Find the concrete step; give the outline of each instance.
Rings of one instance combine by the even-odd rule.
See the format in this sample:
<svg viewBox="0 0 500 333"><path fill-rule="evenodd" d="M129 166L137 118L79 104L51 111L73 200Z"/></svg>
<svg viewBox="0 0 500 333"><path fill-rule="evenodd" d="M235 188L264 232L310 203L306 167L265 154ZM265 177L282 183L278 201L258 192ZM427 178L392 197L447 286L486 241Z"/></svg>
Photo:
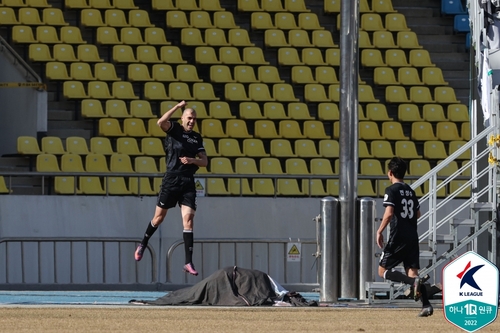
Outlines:
<svg viewBox="0 0 500 333"><path fill-rule="evenodd" d="M450 244L454 242L455 241L455 237L453 235L447 234L437 234L436 237L436 243L439 244Z"/></svg>
<svg viewBox="0 0 500 333"><path fill-rule="evenodd" d="M476 222L475 220L471 219L467 219L453 218L453 219L450 224L455 227L462 227L464 226L471 227L475 226Z"/></svg>
<svg viewBox="0 0 500 333"><path fill-rule="evenodd" d="M490 212L494 210L495 208L493 204L494 203L488 202L476 202L478 203L474 203L471 205L471 209L478 211Z"/></svg>

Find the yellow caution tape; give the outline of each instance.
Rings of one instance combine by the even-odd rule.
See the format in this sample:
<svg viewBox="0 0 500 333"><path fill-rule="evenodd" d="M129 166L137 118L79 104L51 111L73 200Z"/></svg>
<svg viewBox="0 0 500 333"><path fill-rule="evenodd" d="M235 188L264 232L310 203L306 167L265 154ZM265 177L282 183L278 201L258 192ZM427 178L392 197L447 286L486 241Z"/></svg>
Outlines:
<svg viewBox="0 0 500 333"><path fill-rule="evenodd" d="M41 88L45 90L46 90L46 85L45 83L33 82L0 82L0 88Z"/></svg>

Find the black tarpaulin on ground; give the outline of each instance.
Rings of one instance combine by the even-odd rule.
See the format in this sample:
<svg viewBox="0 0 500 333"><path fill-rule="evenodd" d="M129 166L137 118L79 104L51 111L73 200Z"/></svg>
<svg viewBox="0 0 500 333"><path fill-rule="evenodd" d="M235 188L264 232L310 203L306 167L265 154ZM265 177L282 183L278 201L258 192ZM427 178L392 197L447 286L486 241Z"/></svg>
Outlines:
<svg viewBox="0 0 500 333"><path fill-rule="evenodd" d="M268 275L267 274L257 270L246 269L234 266L235 267L227 267L217 271L208 277L193 286L173 291L153 301L132 300L128 303L138 304L159 305L208 305L231 306L269 306L273 305L276 294L272 286Z"/></svg>

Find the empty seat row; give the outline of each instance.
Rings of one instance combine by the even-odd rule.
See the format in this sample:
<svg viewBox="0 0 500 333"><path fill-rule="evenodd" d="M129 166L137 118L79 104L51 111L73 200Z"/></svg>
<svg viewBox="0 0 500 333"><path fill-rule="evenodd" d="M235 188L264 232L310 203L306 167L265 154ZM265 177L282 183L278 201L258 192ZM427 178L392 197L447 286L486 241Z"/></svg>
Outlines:
<svg viewBox="0 0 500 333"><path fill-rule="evenodd" d="M324 85L320 84L309 83L304 85L304 100L308 102L340 102L340 84L331 84L326 87L326 89ZM370 85L362 84L358 84L358 101L361 103L377 103L381 100L375 98L373 90Z"/></svg>
<svg viewBox="0 0 500 333"><path fill-rule="evenodd" d="M113 82L111 92L106 81L89 81L86 85L81 81L71 81L64 81L63 88L63 94L66 99L85 99L89 98L96 99L137 99L141 98L134 92L134 88L131 81L123 81ZM202 101L219 100L220 98L216 97L211 83L194 83L191 89L187 83L181 82L175 82L169 83L169 94L167 95L166 89L164 84L160 82L146 82L144 85L144 98L148 100L195 100Z"/></svg>
<svg viewBox="0 0 500 333"><path fill-rule="evenodd" d="M260 47L243 47L241 56L240 51L237 47L220 47L217 52L212 46L199 46L195 48L195 62L198 64L229 64L236 65L240 64L255 65L268 65L271 63L266 60L263 51Z"/></svg>
<svg viewBox="0 0 500 333"><path fill-rule="evenodd" d="M146 177L128 177L108 176L104 177L90 176L56 176L54 179L54 189L55 193L63 195L74 195L78 194L89 195L128 195L151 196L157 195L162 181L162 177L154 177L152 181ZM150 183L153 182L153 187Z"/></svg>
<svg viewBox="0 0 500 333"><path fill-rule="evenodd" d="M454 89L452 87L440 86L434 88L427 86L411 86L409 89L403 86L388 85L385 90L385 101L388 103L405 103L430 104L434 103L443 104L459 104L461 103L456 97Z"/></svg>
<svg viewBox="0 0 500 333"><path fill-rule="evenodd" d="M365 67L387 67L385 66L394 67L435 67L435 64L431 60L429 52L427 50L417 49L413 49L409 51L409 56L407 57L405 50L399 49L386 49L383 56L382 51L377 49L365 49L361 51L361 65Z"/></svg>
<svg viewBox="0 0 500 333"><path fill-rule="evenodd" d="M426 67L421 69L422 75L419 74L419 70L415 67L400 67L397 71L398 74L396 78L395 71L390 67L376 67L374 70L374 83L377 85L403 85L418 86L416 85L444 86L449 84L444 78L441 69L437 67Z"/></svg>
<svg viewBox="0 0 500 333"><path fill-rule="evenodd" d="M96 31L96 40L98 44L107 45L123 44L130 45L143 45L147 44L152 45L169 45L172 43L167 40L163 29L159 28L146 28L143 33L138 27L124 27L119 30L114 27L99 27Z"/></svg>
<svg viewBox="0 0 500 333"><path fill-rule="evenodd" d="M268 84L264 83L250 83L247 88L243 83L226 83L224 86L224 96L227 101L252 101L265 102L269 101L292 102L297 102L300 100L295 97L293 86L291 84L285 83Z"/></svg>
<svg viewBox="0 0 500 333"><path fill-rule="evenodd" d="M148 12L146 10L138 9L132 9L128 11L128 15L123 9L105 9L103 18L99 9L82 9L80 19L82 26L87 27L101 27L105 26L116 27L137 27L139 28L154 27L155 25L151 23Z"/></svg>
<svg viewBox="0 0 500 333"><path fill-rule="evenodd" d="M392 31L410 31L407 25L405 15L400 13L390 13L386 14L384 19L379 13L365 13L361 15L360 25L360 29L368 31L381 31L385 30ZM340 13L337 17L337 28L341 27L340 26Z"/></svg>
<svg viewBox="0 0 500 333"><path fill-rule="evenodd" d="M90 153L84 156L76 154L64 154L60 156L60 160L55 154L49 154L44 153L36 155L36 170L39 172L71 172L75 173L83 172L106 173L150 173L157 174L166 172L165 156L160 159L159 164L152 156L143 156L131 157L130 155L119 153L114 153L108 157L104 154Z"/></svg>
<svg viewBox="0 0 500 333"><path fill-rule="evenodd" d="M70 25L65 19L63 11L58 8L46 8L40 9L32 7L20 8L16 11L11 7L0 7L0 25L39 25L62 26Z"/></svg>
<svg viewBox="0 0 500 333"><path fill-rule="evenodd" d="M311 31L300 29L293 29L288 31L288 33L282 30L276 29L266 29L264 35L264 42L265 46L270 48L281 47L300 47L298 48L307 47L330 48L338 48L338 45L334 41L331 32L327 30L315 30Z"/></svg>
<svg viewBox="0 0 500 333"><path fill-rule="evenodd" d="M226 30L217 28L210 28L205 30L203 34L199 28L183 28L181 31L181 44L187 46L202 46L206 45L211 46L227 46L242 47L255 46L255 44L251 41L247 30L239 28L230 29Z"/></svg>
<svg viewBox="0 0 500 333"><path fill-rule="evenodd" d="M17 25L12 27L12 40L16 43L24 43L28 44L37 43L54 44L58 43L65 44L86 44L88 41L83 40L80 29L74 26L65 26L61 27L59 33L58 30L55 26L51 26L45 25L36 27L36 38L31 27L26 25Z"/></svg>
<svg viewBox="0 0 500 333"><path fill-rule="evenodd" d="M310 11L305 4L305 0L284 0L284 2L280 1L272 0L264 0L260 1L256 0L238 0L238 10L242 12L252 12L256 11L273 12L281 12L285 11L294 12L308 12Z"/></svg>
<svg viewBox="0 0 500 333"><path fill-rule="evenodd" d="M218 11L214 12L206 11L200 11L198 10L189 12L177 10L166 11L166 26L171 29L188 28L192 27L200 29L214 28L223 29L237 29L241 26L236 25L233 14L228 11ZM188 21L188 15L190 19Z"/></svg>
<svg viewBox="0 0 500 333"><path fill-rule="evenodd" d="M48 154L61 155L68 154L87 155L92 153L96 154L111 155L117 153L132 155L161 156L165 155L163 143L159 138L144 137L139 142L136 138L130 137L118 137L113 145L108 137L92 137L90 140L90 149L86 139L82 137L73 136L65 139L63 145L63 140L58 137L43 137L40 146L36 138L28 136L20 136L17 140L17 150L19 154L26 155L38 155L43 153Z"/></svg>
<svg viewBox="0 0 500 333"><path fill-rule="evenodd" d="M393 7L391 0L382 0L372 1L370 7L369 0L359 0L359 9L360 13L378 12L379 13L388 13L397 12ZM341 0L324 0L324 6L323 8L326 14L340 13Z"/></svg>
<svg viewBox="0 0 500 333"><path fill-rule="evenodd" d="M462 104L448 104L446 108L446 115L442 104L425 104L421 107L422 111L420 111L418 104L400 104L398 107L398 120L401 122L410 122L421 121L434 122L441 121L462 122L469 122L470 120L468 109L466 105Z"/></svg>
<svg viewBox="0 0 500 333"><path fill-rule="evenodd" d="M0 0L0 6L12 7L16 8L23 7L48 8L53 6L47 2L49 1L45 0Z"/></svg>
<svg viewBox="0 0 500 333"><path fill-rule="evenodd" d="M221 7L218 0L199 0L199 7L196 0L176 0L174 5L174 0L152 0L151 6L153 10L173 10L177 9L184 10L194 10L223 11L226 10ZM65 6L69 9L83 9L87 8L108 9L116 8L123 9L139 9L135 4L134 0L65 0Z"/></svg>
<svg viewBox="0 0 500 333"><path fill-rule="evenodd" d="M299 13L296 20L294 13L286 12L281 12L272 14L268 12L255 12L251 14L251 28L255 30L270 29L274 29L289 30L293 29L312 30L320 30L324 29L320 23L317 15L313 13Z"/></svg>

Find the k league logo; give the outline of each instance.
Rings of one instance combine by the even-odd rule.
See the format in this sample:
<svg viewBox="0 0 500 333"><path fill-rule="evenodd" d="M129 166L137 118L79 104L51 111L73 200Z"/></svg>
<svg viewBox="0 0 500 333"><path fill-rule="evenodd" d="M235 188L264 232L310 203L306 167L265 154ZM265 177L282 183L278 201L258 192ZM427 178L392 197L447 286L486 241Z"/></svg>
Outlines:
<svg viewBox="0 0 500 333"><path fill-rule="evenodd" d="M498 270L496 266L473 251L470 251L456 259L446 266L443 270L443 307L445 318L451 323L466 331L473 332L491 323L496 319L498 306Z"/></svg>

